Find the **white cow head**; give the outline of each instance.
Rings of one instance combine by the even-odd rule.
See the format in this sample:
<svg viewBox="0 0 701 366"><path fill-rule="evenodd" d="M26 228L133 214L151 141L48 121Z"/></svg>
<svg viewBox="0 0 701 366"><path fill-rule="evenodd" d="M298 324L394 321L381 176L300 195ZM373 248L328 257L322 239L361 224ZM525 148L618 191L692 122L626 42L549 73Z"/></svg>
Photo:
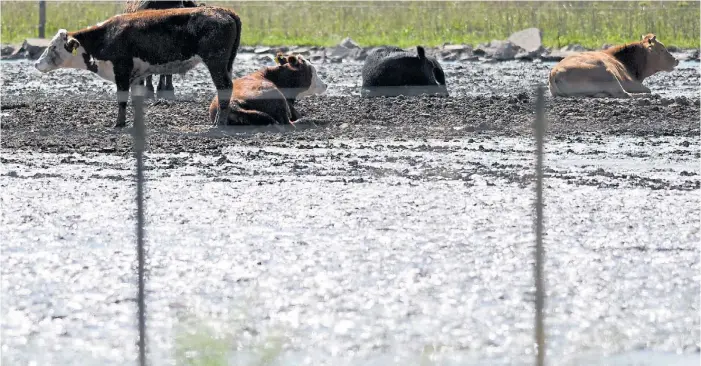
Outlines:
<svg viewBox="0 0 701 366"><path fill-rule="evenodd" d="M59 68L68 67L79 67L84 63L81 52L81 45L77 39L68 36L68 32L64 29L60 29L56 35L52 39L49 45L34 64L35 68L42 72L48 72Z"/></svg>

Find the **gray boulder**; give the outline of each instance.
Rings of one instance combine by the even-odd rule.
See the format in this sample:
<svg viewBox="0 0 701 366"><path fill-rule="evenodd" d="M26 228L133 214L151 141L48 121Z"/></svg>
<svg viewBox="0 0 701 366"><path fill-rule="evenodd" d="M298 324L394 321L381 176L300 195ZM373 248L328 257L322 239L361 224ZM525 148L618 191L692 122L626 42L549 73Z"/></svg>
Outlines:
<svg viewBox="0 0 701 366"><path fill-rule="evenodd" d="M349 58L350 58L356 61L363 61L367 58L368 50L369 49L363 48L358 48L356 49L351 49L349 56Z"/></svg>
<svg viewBox="0 0 701 366"><path fill-rule="evenodd" d="M487 44L481 44L474 50L474 54L478 56L484 55L494 60L502 61L509 60L513 60L516 55L518 54L521 49L520 47L509 41L494 40Z"/></svg>
<svg viewBox="0 0 701 366"><path fill-rule="evenodd" d="M544 49L542 45L542 31L537 28L528 28L512 34L508 39L508 41L521 48L527 53L532 54L542 53Z"/></svg>
<svg viewBox="0 0 701 366"><path fill-rule="evenodd" d="M351 51L349 48L340 45L335 47L330 50L328 56L335 59L343 59L350 55Z"/></svg>
<svg viewBox="0 0 701 366"><path fill-rule="evenodd" d="M349 37L346 38L340 42L339 46L344 47L348 49L357 49L361 48L358 44Z"/></svg>

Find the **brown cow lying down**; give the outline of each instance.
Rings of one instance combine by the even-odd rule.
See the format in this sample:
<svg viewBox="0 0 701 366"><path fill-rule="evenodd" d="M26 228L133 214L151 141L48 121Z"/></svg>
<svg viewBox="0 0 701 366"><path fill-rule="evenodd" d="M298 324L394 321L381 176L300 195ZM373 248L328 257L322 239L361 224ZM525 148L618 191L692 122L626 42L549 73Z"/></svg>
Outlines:
<svg viewBox="0 0 701 366"><path fill-rule="evenodd" d="M601 51L582 52L565 58L553 67L549 76L549 88L553 96L584 96L629 98L631 93L648 93L652 91L641 83L644 79L660 71L672 71L679 62L671 55L663 44L657 40L655 34L649 34L642 37L642 41L617 46Z"/></svg>
<svg viewBox="0 0 701 366"><path fill-rule="evenodd" d="M296 99L304 96L325 93L327 86L320 79L313 65L301 56L284 56L279 52L276 57L277 66L265 67L253 73L234 80L234 87L230 102L231 110L229 116L228 124L262 125L277 124L293 124L300 116L293 106ZM215 122L218 107L218 99L216 95L210 104L210 121Z"/></svg>

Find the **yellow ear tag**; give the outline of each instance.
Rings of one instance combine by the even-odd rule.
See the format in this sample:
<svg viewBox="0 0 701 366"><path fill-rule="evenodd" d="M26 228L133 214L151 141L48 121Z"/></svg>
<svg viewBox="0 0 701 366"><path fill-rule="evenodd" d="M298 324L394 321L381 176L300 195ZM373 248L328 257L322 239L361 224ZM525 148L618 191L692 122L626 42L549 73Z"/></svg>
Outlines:
<svg viewBox="0 0 701 366"><path fill-rule="evenodd" d="M72 52L73 55L76 56L78 52L77 48L75 49L73 49Z"/></svg>

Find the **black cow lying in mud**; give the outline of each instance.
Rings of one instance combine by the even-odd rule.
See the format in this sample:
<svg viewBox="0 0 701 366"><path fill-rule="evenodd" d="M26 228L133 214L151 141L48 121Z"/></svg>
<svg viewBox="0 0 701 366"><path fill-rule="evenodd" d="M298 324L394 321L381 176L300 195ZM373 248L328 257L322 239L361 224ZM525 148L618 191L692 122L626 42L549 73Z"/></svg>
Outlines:
<svg viewBox="0 0 701 366"><path fill-rule="evenodd" d="M296 99L305 96L324 93L328 86L320 79L314 66L301 56L284 56L279 52L275 58L278 65L261 69L253 73L234 80L234 90L231 97L231 110L229 117L229 124L242 125L292 124L301 117L293 106ZM216 122L216 115L219 99L215 96L210 105L210 119Z"/></svg>
<svg viewBox="0 0 701 366"><path fill-rule="evenodd" d="M59 30L34 66L40 71L47 72L60 68L73 68L90 70L105 79L116 83L119 109L115 127L123 127L126 123L126 109L130 87L140 85L146 76L156 74L184 74L202 61L207 67L216 88L219 100L223 100L217 112L217 121L224 124L228 119L230 98L232 91L232 66L237 54L240 42L241 22L234 10L208 6L202 7L160 10L148 10L114 16L99 24L74 32L68 32L64 29Z"/></svg>
<svg viewBox="0 0 701 366"><path fill-rule="evenodd" d="M173 1L169 0L157 0L153 1L149 0L129 0L125 2L124 13L131 13L143 10L154 9L161 9L182 8L204 6L202 3L198 4L194 1L180 0ZM174 99L174 88L172 82L172 75L159 75L159 80L156 95L157 98L170 99ZM147 97L150 98L154 96L153 75L148 75L145 80L145 84L147 91Z"/></svg>
<svg viewBox="0 0 701 366"><path fill-rule="evenodd" d="M361 96L395 96L400 95L411 96L423 94L431 94L448 95L444 73L442 67L436 59L426 55L423 47L417 46L417 56L398 47L383 47L375 49L368 54L362 69L362 79Z"/></svg>

